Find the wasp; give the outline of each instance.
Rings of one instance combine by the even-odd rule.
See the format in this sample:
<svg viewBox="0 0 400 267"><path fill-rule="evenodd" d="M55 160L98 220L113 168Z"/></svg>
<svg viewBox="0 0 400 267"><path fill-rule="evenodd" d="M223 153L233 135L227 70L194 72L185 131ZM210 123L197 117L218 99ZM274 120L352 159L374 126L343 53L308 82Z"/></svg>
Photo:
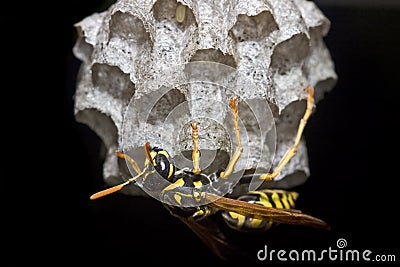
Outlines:
<svg viewBox="0 0 400 267"><path fill-rule="evenodd" d="M252 191L240 196L236 199L200 190L204 185L211 185L219 179L228 180L234 169L244 149L241 143L238 122L237 98L231 98L230 102L237 145L236 149L225 168L209 175L204 174L200 167L200 151L198 142L199 138L199 123L191 122L193 146L192 154L193 168L178 169L174 166L170 154L162 148L152 146L147 141L144 146L144 153L146 157L142 171L134 159L118 150L116 155L130 163L137 175L122 183L93 194L90 199L96 199L118 191L128 185L135 183L140 177L143 185L150 184L148 177L152 174L156 173L170 183L164 187L159 191L160 199L172 215L178 217L200 237L212 250L218 256L224 259L227 249L232 252L232 248L218 226L213 223L205 224L206 219L218 214L229 227L237 231L246 232L266 231L276 224L283 224L300 225L326 229L331 227L324 221L295 209L295 203L298 193L279 189L267 189ZM277 177L283 168L296 153L306 123L312 112L314 90L309 85L306 89L308 93L306 110L300 122L293 146L289 148L274 170L268 173L255 175L255 178L265 181L270 181ZM188 205L188 203L198 203L198 205Z"/></svg>

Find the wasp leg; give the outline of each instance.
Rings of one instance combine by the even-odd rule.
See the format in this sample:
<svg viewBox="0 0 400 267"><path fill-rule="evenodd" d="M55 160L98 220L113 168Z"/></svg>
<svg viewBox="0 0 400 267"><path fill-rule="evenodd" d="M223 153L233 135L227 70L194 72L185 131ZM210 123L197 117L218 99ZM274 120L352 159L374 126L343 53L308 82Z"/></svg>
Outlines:
<svg viewBox="0 0 400 267"><path fill-rule="evenodd" d="M261 180L264 180L269 181L273 179L279 175L282 169L296 153L300 142L301 140L302 134L308 119L310 116L312 112L313 102L314 92L313 87L309 86L305 89L308 91L309 95L307 103L307 107L304 115L300 122L295 141L294 145L290 148L288 150L283 157L276 168L272 173L262 174L260 177Z"/></svg>
<svg viewBox="0 0 400 267"><path fill-rule="evenodd" d="M220 173L220 177L226 179L227 179L230 174L232 173L235 166L240 157L243 152L243 148L241 142L239 129L238 122L238 111L237 107L236 98L231 98L230 101L230 105L232 110L234 126L235 133L238 144L238 146L234 154L230 160L225 171Z"/></svg>
<svg viewBox="0 0 400 267"><path fill-rule="evenodd" d="M193 166L194 166L193 171L194 174L199 174L201 173L200 164L200 154L198 146L198 137L199 139L198 130L198 126L197 128L198 123L196 122L192 122L191 126L192 128L192 136L194 148L192 152Z"/></svg>
<svg viewBox="0 0 400 267"><path fill-rule="evenodd" d="M122 158L128 161L134 169L136 172L138 174L142 172L135 161L128 155L123 153L120 151L116 151L117 156L120 158Z"/></svg>

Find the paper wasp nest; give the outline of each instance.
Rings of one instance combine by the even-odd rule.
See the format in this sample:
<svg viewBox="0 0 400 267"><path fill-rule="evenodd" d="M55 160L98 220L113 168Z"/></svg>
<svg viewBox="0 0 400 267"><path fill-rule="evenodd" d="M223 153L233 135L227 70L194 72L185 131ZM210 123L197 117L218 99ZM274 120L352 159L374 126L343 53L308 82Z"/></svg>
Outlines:
<svg viewBox="0 0 400 267"><path fill-rule="evenodd" d="M244 152L235 170L246 170L267 171L278 162L293 143L299 122L304 113L307 95L304 89L309 85L315 88L315 104L322 98L325 92L333 88L337 78L332 60L323 40L329 30L330 22L312 1L293 0L119 0L104 12L92 14L75 25L79 36L73 49L75 56L82 61L75 98L75 110L76 120L89 126L102 140L108 152L105 161L103 170L105 182L109 184L120 182L121 177L130 175L123 160L116 158L115 151L119 149L127 153L136 149L141 152L145 142L165 148L178 162L191 162L189 157L183 155L192 148L190 121L199 120L199 144L202 155L201 162L207 169L207 154L215 166L210 168L210 172L226 164L236 147L229 104L230 97L238 97L241 134ZM276 179L276 186L287 188L303 183L309 175L306 146L303 139L296 155ZM136 195L143 193L131 186L125 193Z"/></svg>

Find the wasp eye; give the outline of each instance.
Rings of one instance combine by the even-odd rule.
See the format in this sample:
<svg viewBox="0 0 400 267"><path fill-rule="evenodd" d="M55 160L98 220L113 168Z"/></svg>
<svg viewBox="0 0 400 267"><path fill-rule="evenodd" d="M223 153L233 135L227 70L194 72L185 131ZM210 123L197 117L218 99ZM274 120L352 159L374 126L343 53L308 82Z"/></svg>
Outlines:
<svg viewBox="0 0 400 267"><path fill-rule="evenodd" d="M175 171L174 165L170 162L169 157L169 155L164 151L160 151L162 152L158 152L154 158L155 165L154 167L159 174L164 178L168 180L170 180L173 175L174 175Z"/></svg>

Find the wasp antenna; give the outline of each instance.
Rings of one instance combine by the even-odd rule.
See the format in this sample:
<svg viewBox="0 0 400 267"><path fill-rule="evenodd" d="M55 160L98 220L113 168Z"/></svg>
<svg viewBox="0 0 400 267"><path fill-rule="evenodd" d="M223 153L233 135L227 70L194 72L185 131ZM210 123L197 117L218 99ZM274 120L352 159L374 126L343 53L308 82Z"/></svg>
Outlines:
<svg viewBox="0 0 400 267"><path fill-rule="evenodd" d="M150 142L146 142L144 146L145 155L152 165L155 165L153 160L151 154Z"/></svg>
<svg viewBox="0 0 400 267"><path fill-rule="evenodd" d="M95 199L111 194L120 190L124 187L130 184L143 175L147 170L147 168L146 168L137 175L131 178L127 181L118 185L112 187L98 192L92 195L91 195L90 199L92 200Z"/></svg>
<svg viewBox="0 0 400 267"><path fill-rule="evenodd" d="M119 158L122 158L128 161L136 172L137 174L141 173L141 171L136 162L136 161L133 160L129 155L122 153L123 152L117 150L116 153Z"/></svg>
<svg viewBox="0 0 400 267"><path fill-rule="evenodd" d="M90 200L92 200L108 195L118 191L122 189L126 184L127 183L122 183L124 184L117 185L112 187L98 192L90 196Z"/></svg>

